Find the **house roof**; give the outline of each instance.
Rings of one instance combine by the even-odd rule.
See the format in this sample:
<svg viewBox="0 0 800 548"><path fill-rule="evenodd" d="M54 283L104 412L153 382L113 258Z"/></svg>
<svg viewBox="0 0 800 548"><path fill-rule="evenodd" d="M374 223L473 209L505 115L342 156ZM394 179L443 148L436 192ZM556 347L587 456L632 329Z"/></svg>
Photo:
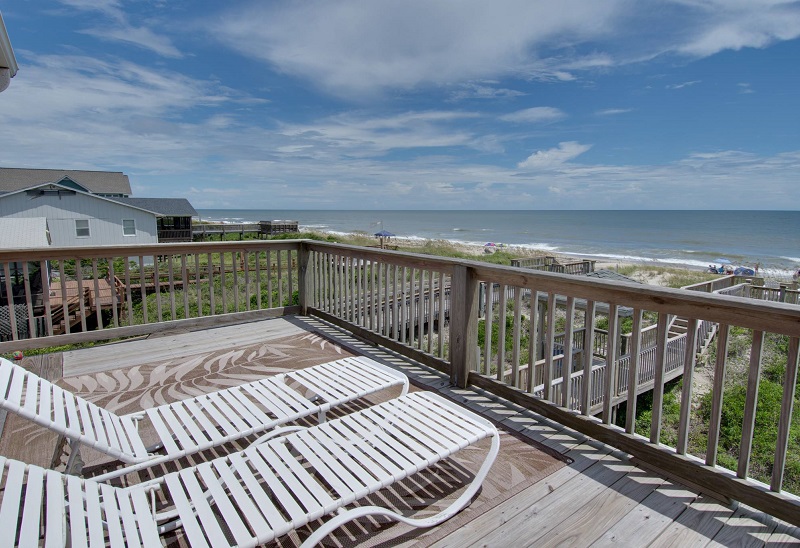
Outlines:
<svg viewBox="0 0 800 548"><path fill-rule="evenodd" d="M145 211L155 216L163 215L151 210L132 203L128 203L108 197L90 193L62 183L44 183L8 192L0 192L0 200L7 198L16 194L27 193L32 193L35 195L39 193L43 194L66 191L68 193L74 193L89 197L90 199L115 203L124 207Z"/></svg>
<svg viewBox="0 0 800 548"><path fill-rule="evenodd" d="M124 204L150 211L158 215L180 217L198 216L197 212L186 198L118 198L114 197L108 199Z"/></svg>
<svg viewBox="0 0 800 548"><path fill-rule="evenodd" d="M12 249L42 248L50 245L50 240L48 231L46 218L42 217L32 217L30 218L0 218L0 248L5 250Z"/></svg>
<svg viewBox="0 0 800 548"><path fill-rule="evenodd" d="M92 193L111 194L131 194L130 182L127 175L119 172L45 169L0 168L0 193L11 192L36 186L46 183L60 183L65 177Z"/></svg>

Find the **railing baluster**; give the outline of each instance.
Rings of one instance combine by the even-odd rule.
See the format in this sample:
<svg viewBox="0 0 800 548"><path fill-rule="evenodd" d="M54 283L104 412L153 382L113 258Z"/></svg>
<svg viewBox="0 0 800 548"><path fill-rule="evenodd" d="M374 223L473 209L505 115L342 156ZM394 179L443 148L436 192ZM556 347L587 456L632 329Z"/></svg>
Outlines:
<svg viewBox="0 0 800 548"><path fill-rule="evenodd" d="M77 283L80 318L82 332L87 332L87 315L84 290L83 279L82 258L76 258L76 277Z"/></svg>
<svg viewBox="0 0 800 548"><path fill-rule="evenodd" d="M26 304L28 320L29 337L33 338L37 337L37 333L35 324L30 279L28 261L22 261L23 275L23 281Z"/></svg>
<svg viewBox="0 0 800 548"><path fill-rule="evenodd" d="M108 276L110 285L112 320L113 327L119 327L118 306L120 303L117 284L117 278L114 265L114 257L108 257L108 268L109 266Z"/></svg>
<svg viewBox="0 0 800 548"><path fill-rule="evenodd" d="M552 292L548 294L547 307L546 334L544 354L545 353L543 398L548 401L552 401L552 393L554 376L554 363L553 359L554 349L555 329L556 295Z"/></svg>
<svg viewBox="0 0 800 548"><path fill-rule="evenodd" d="M669 315L661 312L658 317L657 328L657 339L655 349L656 353L655 360L655 371L653 393L653 402L650 441L655 444L660 443L660 437L662 424L665 369L667 354L667 344Z"/></svg>
<svg viewBox="0 0 800 548"><path fill-rule="evenodd" d="M244 257L240 257L240 251L232 251L231 254L232 274L233 282L233 304L235 312L240 312L240 299L239 276L239 270Z"/></svg>
<svg viewBox="0 0 800 548"><path fill-rule="evenodd" d="M491 282L485 282L485 298L484 321L484 374L488 376L491 375L492 355L493 325L493 288ZM500 376L496 375L500 381Z"/></svg>
<svg viewBox="0 0 800 548"><path fill-rule="evenodd" d="M9 264L8 262L4 262L3 267L9 313L9 318L12 340L19 340L19 335L17 325L13 294Z"/></svg>
<svg viewBox="0 0 800 548"><path fill-rule="evenodd" d="M47 335L52 337L54 334L51 304L50 300L51 292L51 288L47 262L44 260L40 260L39 264L40 272L42 279L43 297L43 301L45 312L45 316Z"/></svg>
<svg viewBox="0 0 800 548"><path fill-rule="evenodd" d="M393 268L392 277L392 340L398 340L399 303L398 302L398 275L399 267L395 264Z"/></svg>
<svg viewBox="0 0 800 548"><path fill-rule="evenodd" d="M425 331L425 290L425 278L426 270L420 268L419 275L419 285L417 305L417 349L422 350L424 345Z"/></svg>
<svg viewBox="0 0 800 548"><path fill-rule="evenodd" d="M507 286L502 283L499 287L498 320L497 361L497 377L500 382L505 382L505 372L506 350L505 346L506 332L506 324L507 308L506 304L507 298Z"/></svg>
<svg viewBox="0 0 800 548"><path fill-rule="evenodd" d="M227 269L225 255L227 254L224 252L220 252L219 256L220 260L220 278L221 300L222 314L226 314L228 312L227 299Z"/></svg>
<svg viewBox="0 0 800 548"><path fill-rule="evenodd" d="M717 344L717 353L714 374L711 415L709 423L708 440L706 455L706 464L710 466L716 466L718 449L720 428L721 424L722 404L725 380L728 344L730 331L730 326L725 324L720 324L719 328Z"/></svg>
<svg viewBox="0 0 800 548"><path fill-rule="evenodd" d="M96 258L92 258L92 269L94 293L94 298L92 303L95 308L97 325L97 329L103 329L102 314L101 297L99 283L99 277Z"/></svg>
<svg viewBox="0 0 800 548"><path fill-rule="evenodd" d="M566 300L566 315L565 332L562 365L562 406L569 409L571 408L572 401L572 386L573 338L575 299L573 296L568 296Z"/></svg>
<svg viewBox="0 0 800 548"><path fill-rule="evenodd" d="M756 416L763 347L765 335L763 331L754 330L752 334L752 341L748 374L742 431L737 468L737 477L746 478L748 474Z"/></svg>
<svg viewBox="0 0 800 548"><path fill-rule="evenodd" d="M172 321L177 319L176 307L174 277L174 256L170 254L167 256L168 268L167 274L168 278L168 288L170 299L170 311Z"/></svg>
<svg viewBox="0 0 800 548"><path fill-rule="evenodd" d="M770 490L780 492L782 486L790 434L791 423L798 375L798 363L800 359L800 339L792 336L789 341L787 365L785 374L781 407L773 468L770 484Z"/></svg>
<svg viewBox="0 0 800 548"><path fill-rule="evenodd" d="M148 323L148 310L146 292L146 282L144 260L144 256L140 255L139 258L139 270L140 292L142 305L143 315L143 323L146 324Z"/></svg>
<svg viewBox="0 0 800 548"><path fill-rule="evenodd" d="M415 333L414 324L416 316L416 307L417 309L416 300L417 290L415 285L416 269L412 267L410 270L408 305L408 319L407 323L408 339L407 343L412 349L415 345Z"/></svg>
<svg viewBox="0 0 800 548"><path fill-rule="evenodd" d="M213 257L212 253L207 253L208 287L209 285L209 295L210 315L215 315L216 313L215 292L214 269Z"/></svg>
<svg viewBox="0 0 800 548"><path fill-rule="evenodd" d="M267 282L268 308L273 308L273 297L272 274L272 251L267 249L266 254L266 260Z"/></svg>
<svg viewBox="0 0 800 548"><path fill-rule="evenodd" d="M613 412L613 397L615 393L616 365L618 346L619 330L618 305L614 303L608 303L609 312L608 319L608 329L606 357L606 363L604 375L604 396L602 418L604 424L611 424Z"/></svg>
<svg viewBox="0 0 800 548"><path fill-rule="evenodd" d="M688 447L688 440L691 417L691 412L693 393L693 380L696 361L696 341L699 323L697 318L689 318L687 324L687 334L686 343L684 351L684 363L678 435L676 446L676 452L681 455L685 455Z"/></svg>
<svg viewBox="0 0 800 548"><path fill-rule="evenodd" d="M583 368L582 390L581 399L581 411L584 416L590 416L592 404L591 398L593 387L593 374L594 350L596 302L592 300L587 300L584 324L584 345Z"/></svg>
<svg viewBox="0 0 800 548"><path fill-rule="evenodd" d="M530 313L528 355L529 353L528 364L528 372L525 390L529 393L533 393L534 388L536 385L536 366L538 359L539 335L539 328L541 323L539 315L539 310L538 291L532 289L530 293Z"/></svg>
<svg viewBox="0 0 800 548"><path fill-rule="evenodd" d="M522 289L516 285L514 288L514 313L513 332L512 336L513 340L512 355L512 377L511 382L514 387L520 387L520 346L522 325L521 324L522 294Z"/></svg>
<svg viewBox="0 0 800 548"><path fill-rule="evenodd" d="M639 382L640 345L642 337L642 310L634 308L633 313L632 331L630 341L629 354L627 395L626 412L626 431L632 435L635 431L637 395Z"/></svg>
<svg viewBox="0 0 800 548"><path fill-rule="evenodd" d="M201 276L200 257L200 253L196 252L194 255L195 277L196 294L197 304L197 317L201 317L204 316L203 310L202 291Z"/></svg>
<svg viewBox="0 0 800 548"><path fill-rule="evenodd" d="M163 322L163 318L161 298L161 285L159 267L159 258L158 254L153 256L154 268L154 283L155 297L157 305L157 315L159 323Z"/></svg>
<svg viewBox="0 0 800 548"><path fill-rule="evenodd" d="M444 347L443 338L445 319L444 295L445 291L445 276L444 272L440 271L439 276L439 289L438 294L439 304L438 327L438 351L437 353L438 357L443 358L444 354Z"/></svg>
<svg viewBox="0 0 800 548"><path fill-rule="evenodd" d="M185 319L190 317L189 310L189 283L187 265L187 257L185 253L181 253L181 273L183 292L183 301L184 309L183 318Z"/></svg>
<svg viewBox="0 0 800 548"><path fill-rule="evenodd" d="M242 253L244 269L245 300L245 310L250 312L251 308L250 302L251 296L249 265L250 259L249 254L245 249L240 253Z"/></svg>
<svg viewBox="0 0 800 548"><path fill-rule="evenodd" d="M279 249L276 254L277 272L278 300L278 306L281 307L285 306L283 280L284 275L283 270L283 252Z"/></svg>

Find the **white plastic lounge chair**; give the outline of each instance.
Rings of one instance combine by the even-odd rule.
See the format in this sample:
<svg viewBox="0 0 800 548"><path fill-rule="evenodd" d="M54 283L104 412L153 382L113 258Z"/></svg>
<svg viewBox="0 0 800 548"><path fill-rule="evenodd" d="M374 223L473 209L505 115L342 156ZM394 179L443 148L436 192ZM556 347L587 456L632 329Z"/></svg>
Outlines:
<svg viewBox="0 0 800 548"><path fill-rule="evenodd" d="M382 515L421 528L439 524L465 507L479 489L499 450L499 436L492 423L431 393L418 391L307 429L254 444L244 451L169 474L152 482L120 488L8 460L3 461L0 510L0 528L17 532L19 546L37 545L41 535L44 546L61 545L69 538L73 546L88 545L160 545L159 534L182 527L190 546L258 546L327 515L338 513L308 537L303 546L312 546L346 522L366 515ZM484 461L467 490L437 515L419 519L400 515L389 509L375 506L355 506L346 511L349 504L417 472L489 436L493 439ZM152 490L165 487L175 509L154 516L148 503Z"/></svg>
<svg viewBox="0 0 800 548"><path fill-rule="evenodd" d="M81 445L88 446L130 465L94 478L102 481L201 451L314 414L322 421L325 413L333 407L393 386L402 386L402 395L408 391L408 379L402 374L365 357L353 357L269 377L250 383L126 415L117 415L69 392L7 360L0 358L0 407L21 416L62 435L70 442L71 452L66 472L71 472L72 462ZM161 440L157 445L146 448L138 432L138 422L147 417ZM163 453L152 453L163 448Z"/></svg>

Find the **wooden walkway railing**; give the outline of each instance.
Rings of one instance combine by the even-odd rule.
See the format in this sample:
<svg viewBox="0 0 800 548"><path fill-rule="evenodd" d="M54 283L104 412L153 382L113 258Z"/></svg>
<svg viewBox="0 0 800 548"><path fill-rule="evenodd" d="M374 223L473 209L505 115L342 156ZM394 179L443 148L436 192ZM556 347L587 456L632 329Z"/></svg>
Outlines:
<svg viewBox="0 0 800 548"><path fill-rule="evenodd" d="M57 248L21 251L0 251L0 268L5 274L6 294L23 301L31 317L50 318L44 337L0 342L0 353L91 340L102 340L179 328L203 326L296 313L311 314L349 330L362 338L449 373L454 385L481 387L582 433L616 447L646 463L713 492L742 502L800 526L800 499L783 487L788 453L799 449L790 437L800 357L800 307L794 305L639 285L323 242L286 240L125 246L104 248ZM39 306L28 277L34 267L50 273L58 271L60 279L75 278L80 288L94 286L100 278L119 278L126 288L121 308L91 310L78 306L81 329L56 336L51 327L53 315L47 284ZM750 462L763 356L761 351L766 335L783 335L783 394L776 422L772 470L766 484L751 478ZM723 402L730 360L728 344L733 331L746 334L750 359L736 470L724 469L719 463ZM710 408L705 449L689 454L697 342L711 325L718 325ZM671 370L683 372L679 425L673 446L663 444L664 392ZM638 388L643 380L652 381L653 401L648 436L636 434L635 423ZM632 328L626 365L620 350L620 309L631 310ZM132 289L131 277L151 267L163 289ZM680 344L672 343L669 327L675 317L686 319L686 336ZM478 305L480 283L498 287L498 300L485 291L483 320ZM625 425L614 425L614 409L622 400L627 408ZM9 277L13 263L26 264L22 279ZM596 337L598 321L607 322L606 335ZM97 313L98 329L90 330L87 317ZM653 340L653 346L645 349L644 340ZM647 318L656 326L648 330Z"/></svg>

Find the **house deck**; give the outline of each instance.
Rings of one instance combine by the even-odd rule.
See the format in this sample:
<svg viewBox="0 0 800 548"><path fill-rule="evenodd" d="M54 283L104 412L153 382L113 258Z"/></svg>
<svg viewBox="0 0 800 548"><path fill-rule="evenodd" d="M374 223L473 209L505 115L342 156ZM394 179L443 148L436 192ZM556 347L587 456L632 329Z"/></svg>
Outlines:
<svg viewBox="0 0 800 548"><path fill-rule="evenodd" d="M800 530L761 512L721 502L686 485L682 485L642 466L619 451L476 388L464 390L451 388L447 375L359 339L316 318L288 316L239 325L159 336L68 352L58 357L54 355L29 358L43 373L53 378L74 376L225 349L235 349L305 331L321 336L354 353L366 355L404 371L417 386L438 391L511 430L570 459L570 463L514 495L433 544L437 546L524 546L528 545L617 546L765 546L800 545ZM424 537L399 544L408 546L424 541Z"/></svg>

